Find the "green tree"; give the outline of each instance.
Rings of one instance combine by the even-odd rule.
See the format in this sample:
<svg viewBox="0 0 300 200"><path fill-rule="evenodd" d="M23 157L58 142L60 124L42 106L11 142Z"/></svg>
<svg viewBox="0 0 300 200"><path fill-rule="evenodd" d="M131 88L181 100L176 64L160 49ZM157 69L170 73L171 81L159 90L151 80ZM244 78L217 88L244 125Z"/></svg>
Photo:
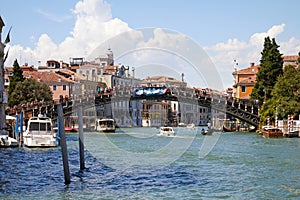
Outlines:
<svg viewBox="0 0 300 200"><path fill-rule="evenodd" d="M18 83L17 84L14 91L11 95L12 99L12 104L15 105L26 104L27 102L40 101L51 101L52 99L52 93L48 85L39 82L31 78Z"/></svg>
<svg viewBox="0 0 300 200"><path fill-rule="evenodd" d="M268 37L266 37L264 43L264 47L262 52L262 56L260 62L260 68L258 72L256 77L256 81L255 85L251 94L251 99L254 100L259 100L259 105L262 105L264 101L269 100L272 96L272 92L273 88L276 83L279 76L283 74L282 65L283 67L283 61L282 54L278 51L279 45L276 44L274 37L272 40Z"/></svg>
<svg viewBox="0 0 300 200"><path fill-rule="evenodd" d="M278 113L278 119L287 119L288 115L292 115L298 117L300 113L300 71L298 67L297 69L293 66L289 65L284 68L283 76L279 77L274 87L272 94L272 98L265 103L262 107L261 112L261 118L264 122L269 115L274 121L276 110Z"/></svg>
<svg viewBox="0 0 300 200"><path fill-rule="evenodd" d="M14 101L12 97L13 96L11 96L15 89L17 84L24 81L23 73L22 70L19 65L17 59L15 59L13 66L13 74L11 78L10 77L10 82L8 90L8 106L12 107L12 106L16 105L12 103Z"/></svg>
<svg viewBox="0 0 300 200"><path fill-rule="evenodd" d="M278 81L275 86L273 92L273 98L278 100L276 101L278 101L276 105L277 108L279 113L279 117L282 118L287 118L287 114L288 115L298 116L300 113L300 72L299 68L296 69L295 67L290 65L285 67L283 76L278 79Z"/></svg>

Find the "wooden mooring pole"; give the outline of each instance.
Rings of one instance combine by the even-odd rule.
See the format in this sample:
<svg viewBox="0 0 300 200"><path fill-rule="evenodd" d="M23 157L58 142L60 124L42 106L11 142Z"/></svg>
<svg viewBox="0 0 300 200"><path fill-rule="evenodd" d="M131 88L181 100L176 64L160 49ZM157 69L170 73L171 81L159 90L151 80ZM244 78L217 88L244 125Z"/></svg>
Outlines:
<svg viewBox="0 0 300 200"><path fill-rule="evenodd" d="M70 182L70 173L68 160L68 156L66 140L64 125L63 111L62 104L58 104L57 106L58 118L58 122L59 128L58 126L60 133L60 140L62 156L64 172L65 182L65 184L69 184Z"/></svg>
<svg viewBox="0 0 300 200"><path fill-rule="evenodd" d="M78 108L78 123L79 139L79 145L80 161L80 170L81 170L85 169L85 165L84 152L84 144L83 127L83 109L81 104Z"/></svg>

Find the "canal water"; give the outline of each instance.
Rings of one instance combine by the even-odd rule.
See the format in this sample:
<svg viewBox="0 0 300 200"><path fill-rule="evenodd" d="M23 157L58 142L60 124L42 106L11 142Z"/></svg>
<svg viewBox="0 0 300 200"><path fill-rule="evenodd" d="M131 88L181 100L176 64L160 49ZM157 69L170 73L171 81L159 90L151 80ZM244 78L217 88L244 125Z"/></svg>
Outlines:
<svg viewBox="0 0 300 200"><path fill-rule="evenodd" d="M67 134L67 140L71 178L71 183L65 186L60 147L47 149L35 148L6 148L0 149L0 199L152 199L300 199L300 140L296 138L270 138L266 139L254 133L214 133L210 136L201 136L200 129L192 130L184 128L175 128L177 135L173 137L156 136L159 130L155 128L131 128L119 130L114 134L85 133L85 161L86 169L80 171L78 140L78 133Z"/></svg>

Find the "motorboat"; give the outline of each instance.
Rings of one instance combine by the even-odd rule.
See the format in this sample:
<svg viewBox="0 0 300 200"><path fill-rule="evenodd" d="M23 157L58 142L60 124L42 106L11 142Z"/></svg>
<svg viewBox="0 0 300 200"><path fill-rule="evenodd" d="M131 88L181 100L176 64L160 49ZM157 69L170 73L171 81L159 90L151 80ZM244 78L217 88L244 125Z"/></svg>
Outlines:
<svg viewBox="0 0 300 200"><path fill-rule="evenodd" d="M186 127L186 124L182 122L181 122L177 125L180 127Z"/></svg>
<svg viewBox="0 0 300 200"><path fill-rule="evenodd" d="M31 117L28 121L27 129L26 130L23 135L23 141L25 146L30 147L55 147L58 145L57 140L57 136L53 129L52 122L52 120L48 117L43 117L42 115L38 115L38 117Z"/></svg>
<svg viewBox="0 0 300 200"><path fill-rule="evenodd" d="M98 119L96 120L95 129L96 131L105 132L115 132L116 129L115 120L113 119L108 118L110 119Z"/></svg>
<svg viewBox="0 0 300 200"><path fill-rule="evenodd" d="M277 137L283 137L284 135L281 129L277 128L273 126L263 126L261 132L261 133L264 138Z"/></svg>
<svg viewBox="0 0 300 200"><path fill-rule="evenodd" d="M0 130L0 147L18 147L18 141L15 139L11 137L9 137L9 135L8 131L2 130Z"/></svg>
<svg viewBox="0 0 300 200"><path fill-rule="evenodd" d="M160 133L157 135L162 136L175 136L175 133L172 127L160 127Z"/></svg>
<svg viewBox="0 0 300 200"><path fill-rule="evenodd" d="M188 129L195 129L195 124L193 123L189 124L186 126Z"/></svg>

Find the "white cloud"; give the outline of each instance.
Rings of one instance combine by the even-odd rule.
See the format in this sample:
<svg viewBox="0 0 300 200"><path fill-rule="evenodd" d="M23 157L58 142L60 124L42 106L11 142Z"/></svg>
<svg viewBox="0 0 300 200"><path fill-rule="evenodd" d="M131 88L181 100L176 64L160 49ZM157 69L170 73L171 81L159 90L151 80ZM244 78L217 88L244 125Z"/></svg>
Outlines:
<svg viewBox="0 0 300 200"><path fill-rule="evenodd" d="M77 3L73 11L76 21L73 29L69 36L65 38L65 40L59 44L55 44L47 34L43 34L39 37L38 41L33 49L27 48L17 45L12 46L7 60L4 66L11 66L16 58L21 66L26 62L37 66L39 60L43 66L48 59L63 60L68 62L70 57L86 57L91 51L109 38L125 31L131 30L128 25L128 24L116 18L112 18L110 5L102 0L82 0Z"/></svg>
<svg viewBox="0 0 300 200"><path fill-rule="evenodd" d="M270 28L267 32L260 33L256 33L252 35L250 39L250 43L253 45L257 45L259 46L264 42L264 38L268 36L271 38L275 38L284 31L285 25L286 24L283 24L279 25L275 25Z"/></svg>
<svg viewBox="0 0 300 200"><path fill-rule="evenodd" d="M261 57L261 52L263 48L264 39L268 36L271 38L275 38L279 35L284 32L285 24L281 24L279 25L275 25L265 32L258 33L254 33L249 39L249 41L241 41L237 39L228 39L226 43L218 43L212 46L208 46L204 48L210 56L212 60L217 67L224 80L223 81L226 85L226 87L232 87L233 78L231 74L232 74L235 60L239 63L238 68L240 69L249 67L249 64L253 62L258 65ZM297 54L300 49L300 40L292 37L289 41L283 42L276 41L277 44L280 45L280 52L285 55L293 55Z"/></svg>
<svg viewBox="0 0 300 200"><path fill-rule="evenodd" d="M183 34L177 33L173 31L168 31L161 29L156 29L150 34L143 34L138 30L132 30L127 23L117 18L112 17L110 4L103 0L82 0L77 3L73 10L74 17L76 21L73 29L65 40L58 44L54 43L52 39L46 34L42 34L39 38L34 48L28 48L17 45L12 46L8 45L5 51L10 47L9 56L4 66L11 66L17 57L19 64L29 63L37 66L39 60L43 66L48 59L63 60L68 62L70 57L85 57L91 54L94 49L103 43L104 51L109 47L114 47L118 41L118 49L113 49L116 56L120 52L126 52L126 49L153 47L170 50L180 53L182 57L201 63L202 61L198 59L199 53L198 45L192 43L188 44L191 41ZM211 46L207 46L203 48L208 54L212 60L220 74L226 87L232 86L233 78L231 74L233 70L233 59L239 61L239 68L243 68L248 67L250 62L254 62L258 64L263 46L264 38L269 35L272 38L277 36L284 32L285 24L279 25L275 25L265 32L259 33L255 33L246 41L242 41L237 38L231 38L226 41ZM287 41L277 42L280 46L281 53L288 55L294 55L298 53L300 49L300 40L296 38L291 38ZM160 52L145 54L142 52L134 52L136 62L141 64L158 63L167 66L167 63L163 63L157 56ZM113 37L121 33L125 33L127 40L109 40ZM180 75L184 68L184 62L177 62L180 58L171 60L180 64L176 67L180 67L176 70ZM205 58L203 51L201 52L200 58ZM178 49L183 46L189 47L185 49ZM116 62L123 62L121 59ZM209 63L206 59L204 62ZM123 63L130 65L131 63ZM197 53L192 52L197 51Z"/></svg>
<svg viewBox="0 0 300 200"><path fill-rule="evenodd" d="M279 48L282 54L287 55L298 55L298 53L300 50L300 40L295 38L296 37L293 37L288 40L289 41L282 42L278 45L280 45L280 48Z"/></svg>

